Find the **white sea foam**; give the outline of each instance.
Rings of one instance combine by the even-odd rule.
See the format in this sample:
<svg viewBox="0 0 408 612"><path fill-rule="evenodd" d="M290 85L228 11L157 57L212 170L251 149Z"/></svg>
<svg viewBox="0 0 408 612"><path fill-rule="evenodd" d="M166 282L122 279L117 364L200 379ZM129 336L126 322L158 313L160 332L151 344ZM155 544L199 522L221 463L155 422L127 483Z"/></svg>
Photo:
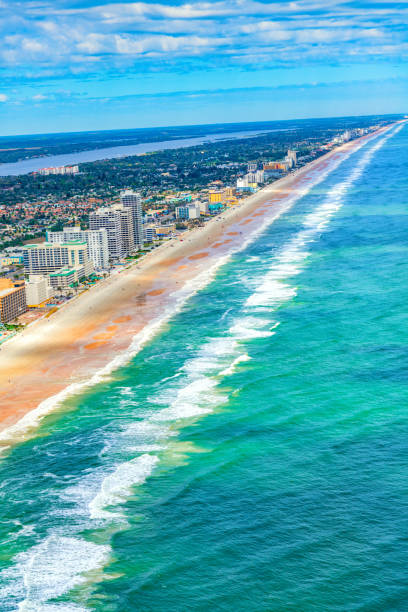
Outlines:
<svg viewBox="0 0 408 612"><path fill-rule="evenodd" d="M229 259L231 255L226 255L218 260L208 269L186 283L184 287L173 295L173 300L162 316L153 320L135 335L129 348L112 360L87 380L70 384L60 392L41 402L38 407L25 415L15 424L0 433L0 452L9 448L10 441L20 438L37 427L42 419L71 396L75 395L108 379L113 372L129 362L160 330L166 322L180 310L188 299L197 293L211 281L219 268Z"/></svg>
<svg viewBox="0 0 408 612"><path fill-rule="evenodd" d="M115 470L103 479L100 490L89 504L89 514L91 519L108 518L115 516L113 512L109 511L107 508L123 503L129 496L134 486L142 484L151 473L158 462L158 456L148 454L144 454L139 457L118 465Z"/></svg>
<svg viewBox="0 0 408 612"><path fill-rule="evenodd" d="M335 213L340 209L349 190L362 174L374 155L401 127L398 127L386 136L379 139L365 152L347 178L331 188L323 202L314 211L307 215L303 223L304 228L285 245L280 253L274 258L271 266L260 285L246 301L246 307L250 309L257 308L270 310L296 296L298 289L287 282L290 278L299 274L304 266L309 254L305 247L313 242L326 227Z"/></svg>
<svg viewBox="0 0 408 612"><path fill-rule="evenodd" d="M234 374L236 371L236 366L240 363L248 361L252 359L246 354L247 353L240 355L236 358L233 361L230 366L229 366L223 370L218 374L221 376L228 376Z"/></svg>
<svg viewBox="0 0 408 612"><path fill-rule="evenodd" d="M102 568L107 562L109 557L109 547L92 543L83 539L60 536L55 534L48 537L42 542L15 557L15 565L11 568L3 571L2 575L5 585L2 596L19 600L18 608L19 612L32 612L49 611L53 609L66 612L70 610L78 612L84 608L70 604L46 604L50 599L54 599L68 592L75 587L86 582L86 573Z"/></svg>
<svg viewBox="0 0 408 612"><path fill-rule="evenodd" d="M163 449L163 445L174 432L169 425L181 419L197 417L212 411L226 399L224 393L218 391L219 377L232 375L240 363L248 360L249 356L242 352L242 343L257 338L270 336L279 323L257 313L257 316L242 316L234 321L226 336L210 340L203 346L198 355L183 366L172 380L165 379L166 388L153 398L154 403L166 406L161 410L151 412L144 420L128 425L118 437L125 454L147 448L150 452L111 467L92 470L76 485L65 490L64 497L78 506L70 516L78 514L88 521L87 527L95 526L94 520L121 520L121 514L113 508L124 503L131 494L134 487L143 483L151 475L159 460L158 453ZM46 603L86 581L86 573L97 570L107 563L110 547L91 543L78 536L68 537L53 533L41 543L15 558L15 565L5 572L21 592L12 594L19 603L20 612L75 612L83 609L74 605ZM360 175L373 155L394 132L378 141L361 159L348 179L333 188L321 206L305 219L304 228L277 257L263 282L245 304L246 309L252 310L291 299L297 290L284 281L298 274L307 255L305 248L326 226L330 218L341 205L345 192ZM115 359L88 381L72 385L56 396L44 402L13 429L13 433L20 433L36 425L41 418L68 396L105 379L114 369L127 362L185 302L192 295L208 283L229 257L225 256L213 265L211 269L186 285L175 297L173 304L160 319L153 322L135 337L129 350ZM349 155L334 163L288 203L287 208L321 181ZM272 222L267 220L235 251L243 249ZM125 387L123 391L124 401L131 392ZM116 442L111 441L109 449L114 451ZM78 530L78 521L71 531Z"/></svg>
<svg viewBox="0 0 408 612"><path fill-rule="evenodd" d="M229 331L237 340L245 340L272 336L274 333L270 326L270 321L265 319L245 316L235 320ZM263 328L268 327L268 330Z"/></svg>
<svg viewBox="0 0 408 612"><path fill-rule="evenodd" d="M170 318L180 310L188 299L199 291L213 279L216 273L230 258L232 254L243 250L261 234L265 231L275 218L266 217L246 238L239 246L233 246L229 254L221 257L207 270L185 284L183 288L174 295L174 300L162 316L154 320L135 335L129 348L112 360L87 380L70 384L65 389L41 402L38 407L25 415L15 424L0 433L0 452L9 449L11 441L21 438L37 427L43 418L70 397L79 393L105 380L116 370L130 361L141 349L162 327ZM286 205L280 209L280 214L289 209L292 205L320 183L334 170L350 156L358 151L366 143L361 143L337 160L331 160L326 170L312 174L312 180L292 196L287 199ZM382 139L370 150L377 149L398 130L394 130L390 135Z"/></svg>

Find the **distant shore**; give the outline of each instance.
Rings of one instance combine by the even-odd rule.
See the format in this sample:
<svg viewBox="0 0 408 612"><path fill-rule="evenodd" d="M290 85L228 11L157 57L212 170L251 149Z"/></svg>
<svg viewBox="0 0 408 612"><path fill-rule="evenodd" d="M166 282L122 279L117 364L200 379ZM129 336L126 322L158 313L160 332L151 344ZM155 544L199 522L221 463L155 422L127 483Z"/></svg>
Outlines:
<svg viewBox="0 0 408 612"><path fill-rule="evenodd" d="M261 227L272 222L292 206L294 200L336 161L340 161L363 142L393 127L395 123L378 131L340 146L289 175L272 183L210 221L202 228L193 229L159 247L121 272L113 275L68 303L49 318L37 321L0 347L0 430L0 446L5 446L22 437L65 398L90 384L94 384L129 360L146 340L158 331L163 321L170 317L182 304L185 299L206 282L229 254L243 247L245 242Z"/></svg>
<svg viewBox="0 0 408 612"><path fill-rule="evenodd" d="M232 140L242 138L248 138L275 131L287 131L285 130L266 129L262 130L248 130L231 132L211 133L195 137L182 138L141 143L129 145L119 145L108 147L104 147L70 153L64 153L52 155L45 155L38 157L32 157L18 161L0 163L0 177L13 176L18 176L35 172L45 167L56 167L76 164L88 163L110 159L114 159L166 150L185 148L211 142L216 142L224 140Z"/></svg>

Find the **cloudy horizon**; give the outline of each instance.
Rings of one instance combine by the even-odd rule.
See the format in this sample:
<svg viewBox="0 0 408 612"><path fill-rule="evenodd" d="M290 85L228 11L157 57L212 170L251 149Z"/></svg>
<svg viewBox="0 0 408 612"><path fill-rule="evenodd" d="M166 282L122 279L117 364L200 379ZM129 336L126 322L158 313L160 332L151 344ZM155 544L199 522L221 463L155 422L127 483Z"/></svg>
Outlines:
<svg viewBox="0 0 408 612"><path fill-rule="evenodd" d="M405 58L407 51L407 2L378 1L358 2L307 0L274 3L231 0L217 2L161 3L45 0L13 2L0 0L3 15L0 48L2 83L0 94L0 112L3 118L2 134L12 134L206 123L214 123L405 112L405 102L408 90Z"/></svg>

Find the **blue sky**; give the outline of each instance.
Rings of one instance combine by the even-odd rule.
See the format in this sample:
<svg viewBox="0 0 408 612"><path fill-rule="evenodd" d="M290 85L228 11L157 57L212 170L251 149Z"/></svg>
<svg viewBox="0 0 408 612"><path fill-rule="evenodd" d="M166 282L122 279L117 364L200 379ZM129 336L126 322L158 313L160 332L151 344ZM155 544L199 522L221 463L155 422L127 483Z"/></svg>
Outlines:
<svg viewBox="0 0 408 612"><path fill-rule="evenodd" d="M160 2L106 2L102 0L0 0L1 21L0 54L0 134L12 134L206 123L267 120L356 114L408 112L408 73L407 69L408 39L408 1L372 0L366 2L319 0L276 2L231 0L179 3L167 0Z"/></svg>

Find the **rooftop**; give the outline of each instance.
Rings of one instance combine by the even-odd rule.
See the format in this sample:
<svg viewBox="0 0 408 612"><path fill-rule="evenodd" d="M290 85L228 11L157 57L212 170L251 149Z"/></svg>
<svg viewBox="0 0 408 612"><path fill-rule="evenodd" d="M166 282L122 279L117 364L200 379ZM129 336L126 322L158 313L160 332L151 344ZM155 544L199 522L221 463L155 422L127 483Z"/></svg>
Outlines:
<svg viewBox="0 0 408 612"><path fill-rule="evenodd" d="M61 246L65 247L74 246L82 246L86 247L87 243L84 241L66 241L68 242L60 243L54 243L46 242L35 244L28 244L23 248L32 249L36 249L40 248L49 247L51 248Z"/></svg>
<svg viewBox="0 0 408 612"><path fill-rule="evenodd" d="M49 274L49 276L56 277L63 276L63 277L71 275L76 272L74 268L69 268L71 269L65 269L56 271Z"/></svg>

